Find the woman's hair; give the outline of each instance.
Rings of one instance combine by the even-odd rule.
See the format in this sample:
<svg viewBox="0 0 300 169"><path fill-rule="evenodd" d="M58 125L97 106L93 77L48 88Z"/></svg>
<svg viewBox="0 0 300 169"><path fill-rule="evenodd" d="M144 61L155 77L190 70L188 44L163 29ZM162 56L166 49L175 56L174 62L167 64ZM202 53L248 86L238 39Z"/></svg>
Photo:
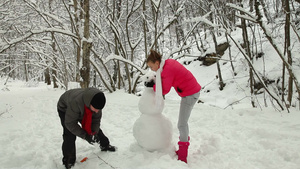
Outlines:
<svg viewBox="0 0 300 169"><path fill-rule="evenodd" d="M147 58L146 61L146 63L150 62L150 61L154 63L157 61L159 61L160 64L162 58L161 54L160 54L154 50L153 51L151 48L150 53Z"/></svg>

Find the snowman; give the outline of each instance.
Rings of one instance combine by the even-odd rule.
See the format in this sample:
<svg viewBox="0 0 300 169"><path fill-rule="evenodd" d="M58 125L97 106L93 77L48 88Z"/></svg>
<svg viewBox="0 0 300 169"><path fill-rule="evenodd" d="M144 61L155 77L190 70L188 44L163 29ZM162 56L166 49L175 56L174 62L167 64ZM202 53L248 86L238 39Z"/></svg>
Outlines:
<svg viewBox="0 0 300 169"><path fill-rule="evenodd" d="M164 106L164 100L161 100L160 106L158 108L156 105L155 93L152 87L145 87L142 95L139 101L138 106L139 110L141 113L140 117L135 121L133 128L133 134L138 144L145 149L149 151L153 151L162 150L169 147L171 145L172 133L172 125L170 120L165 117L162 113ZM155 81L155 72L148 72L143 78L144 84L151 81Z"/></svg>

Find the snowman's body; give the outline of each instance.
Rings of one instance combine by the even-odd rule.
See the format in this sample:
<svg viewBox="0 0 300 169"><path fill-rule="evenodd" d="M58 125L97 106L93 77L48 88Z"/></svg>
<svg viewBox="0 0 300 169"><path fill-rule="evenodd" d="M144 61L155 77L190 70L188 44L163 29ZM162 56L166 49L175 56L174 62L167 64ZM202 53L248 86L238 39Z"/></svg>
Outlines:
<svg viewBox="0 0 300 169"><path fill-rule="evenodd" d="M170 146L172 137L172 125L169 119L168 119L162 114L164 103L162 100L161 106L157 109L155 105L155 93L152 88L146 87L140 99L138 105L139 109L142 114L139 117L134 124L133 129L133 134L139 145L149 151L161 150Z"/></svg>
<svg viewBox="0 0 300 169"><path fill-rule="evenodd" d="M139 101L138 105L139 111L143 114L149 114L147 115L156 114L162 114L162 113L164 106L164 101L162 100L159 107L157 108L155 104L156 104L155 96L155 92L154 92L152 87L145 87L144 91Z"/></svg>

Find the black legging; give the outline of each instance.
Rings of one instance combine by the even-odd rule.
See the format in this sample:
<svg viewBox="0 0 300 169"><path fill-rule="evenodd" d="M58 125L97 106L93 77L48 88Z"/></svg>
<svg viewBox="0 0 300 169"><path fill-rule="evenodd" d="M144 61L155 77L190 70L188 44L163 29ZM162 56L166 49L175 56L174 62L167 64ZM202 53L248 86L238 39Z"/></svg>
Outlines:
<svg viewBox="0 0 300 169"><path fill-rule="evenodd" d="M62 160L63 164L74 164L76 160L76 145L75 143L76 139L76 135L75 135L68 130L65 126L65 122L64 124L65 118L65 112L58 110L58 112L61 122L61 124L63 128L63 142L62 146L63 158ZM100 128L99 131L97 134L100 141L99 145L104 147L109 145L109 140L104 134Z"/></svg>

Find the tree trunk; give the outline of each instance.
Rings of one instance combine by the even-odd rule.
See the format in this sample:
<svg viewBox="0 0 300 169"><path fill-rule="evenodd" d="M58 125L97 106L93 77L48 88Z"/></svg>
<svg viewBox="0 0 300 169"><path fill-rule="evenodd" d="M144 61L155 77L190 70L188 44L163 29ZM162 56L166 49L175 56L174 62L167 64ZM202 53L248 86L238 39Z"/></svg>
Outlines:
<svg viewBox="0 0 300 169"><path fill-rule="evenodd" d="M286 19L285 24L285 45L286 43L285 50L287 54L288 62L292 67L292 62L291 45L290 28L290 7L289 0L284 0L285 4ZM288 95L287 99L288 103L288 108L291 105L293 92L293 79L290 75L289 77L288 84Z"/></svg>
<svg viewBox="0 0 300 169"><path fill-rule="evenodd" d="M216 64L217 62L217 67L219 82L219 89L222 90L224 89L225 85L225 83L223 81L221 70L219 62L219 59L217 59ZM216 37L213 31L211 31L211 32L215 46L215 49L217 49L217 42ZM219 57L220 57L219 54L218 55L216 50L216 56Z"/></svg>
<svg viewBox="0 0 300 169"><path fill-rule="evenodd" d="M272 17L271 19L270 13L267 6L266 7L265 0L260 0L261 5L263 9L265 16L267 19L268 23L272 22Z"/></svg>
<svg viewBox="0 0 300 169"><path fill-rule="evenodd" d="M51 32L51 38L52 42L51 46L53 51L53 59L52 64L53 68L51 70L52 74L53 86L54 88L58 88L57 81L57 73L58 67L56 63L57 63L57 52L55 40L54 32ZM49 10L52 15L53 13L53 11L52 6L53 0L49 0ZM51 83L51 81L50 80L50 84L48 83L49 86ZM49 80L50 78L50 73L49 75Z"/></svg>
<svg viewBox="0 0 300 169"><path fill-rule="evenodd" d="M27 61L25 60L29 59L27 52L25 55L24 63L24 67L25 81L28 82L29 80L28 67L27 62L26 64Z"/></svg>
<svg viewBox="0 0 300 169"><path fill-rule="evenodd" d="M89 22L90 18L89 11L89 0L83 0L84 22L84 32L83 39L84 37L83 44L82 54L83 64L81 70L84 72L81 76L83 80L83 88L87 88L89 87L90 79L90 61L89 63L90 55L90 51L92 46L92 42L90 40Z"/></svg>
<svg viewBox="0 0 300 169"><path fill-rule="evenodd" d="M231 46L229 44L228 53L230 59L230 63L234 76L238 75L237 74L235 71L235 69L233 65L233 62L231 50ZM225 33L226 40L228 44L230 43L228 37L227 33L226 35Z"/></svg>
<svg viewBox="0 0 300 169"><path fill-rule="evenodd" d="M46 69L44 73L45 78L45 82L47 85L51 85L50 71L49 68L46 68ZM48 65L49 63L48 62L50 61L47 61Z"/></svg>
<svg viewBox="0 0 300 169"><path fill-rule="evenodd" d="M219 89L222 90L224 89L225 85L225 83L223 81L222 75L219 62L219 60L218 58L216 63L217 63L218 76L219 80ZM211 29L210 32L213 38L214 44L215 44L215 48L216 56L219 57L220 57L218 53L217 52L217 46L218 46L215 34L214 35L214 31L213 29L215 28L209 28ZM212 15L211 13L210 18L213 23L213 14Z"/></svg>
<svg viewBox="0 0 300 169"><path fill-rule="evenodd" d="M80 69L80 75L82 79L80 83L81 87L83 88L87 88L89 87L90 79L90 61L89 63L90 57L90 51L92 46L92 42L90 40L89 21L89 16L90 18L89 11L89 0L81 0L80 3L80 7L83 9L78 9L78 5L76 8L77 3L76 0L74 0L74 4L75 10L80 10L80 16L76 15L76 11L75 14L75 19L76 21L76 16L79 20L75 23L78 24L77 30L84 28L83 29L83 34L82 36L79 32L78 35L77 35L79 39L78 40L79 44L77 48L77 62L77 64L80 59L78 57L81 56L82 65ZM82 52L80 47L80 45L82 40Z"/></svg>
<svg viewBox="0 0 300 169"><path fill-rule="evenodd" d="M58 69L57 64L54 63L57 63L57 53L58 53L56 48L55 39L54 32L51 33L52 40L52 44L51 47L52 45L53 55L53 62L52 66L53 64L52 74L53 86L54 88L58 88L57 81L57 72L56 70Z"/></svg>
<svg viewBox="0 0 300 169"><path fill-rule="evenodd" d="M81 4L78 4L77 0L73 0L74 6L74 12L75 10L74 16L75 24L74 22L75 27L74 27L77 38L77 42L74 42L75 49L76 49L75 53L76 57L76 73L75 78L76 82L80 82L80 71L78 71L81 65L80 66L81 60L81 47L82 49L81 38L82 40L80 33L79 35L79 31L81 28L81 16L82 11L80 5Z"/></svg>
<svg viewBox="0 0 300 169"><path fill-rule="evenodd" d="M114 71L113 75L114 77L114 81L117 85L117 88L120 89L121 89L122 79L121 69L120 65L120 61L115 61L114 64ZM121 0L116 0L118 1L113 1L113 21L118 21L120 17L121 11ZM114 39L115 47L114 51L115 55L120 55L119 50L118 37L115 32L114 35Z"/></svg>
<svg viewBox="0 0 300 169"><path fill-rule="evenodd" d="M152 14L154 27L154 33L153 38L154 36L154 40L153 44L154 42L152 49L156 49L154 50L159 51L158 40L157 42L158 38L158 27L157 29L158 23L159 11L159 7L155 7L157 6L151 1ZM159 4L160 6L161 1Z"/></svg>
<svg viewBox="0 0 300 169"><path fill-rule="evenodd" d="M249 58L250 61L253 62L252 54L251 53L249 40L248 35L247 27L245 19L242 18L241 20L242 28L242 32L244 44L245 49L246 53ZM256 107L254 99L254 85L255 81L254 80L252 67L249 64L249 77L250 87L251 99L251 103L253 107ZM241 15L245 14L241 12ZM242 3L241 6L242 7L243 7ZM251 64L253 64L252 62Z"/></svg>
<svg viewBox="0 0 300 169"><path fill-rule="evenodd" d="M145 59L146 59L148 51L147 35L148 31L147 26L147 21L145 17L146 15L146 4L144 0L143 2L143 15L144 15L143 19L144 17L143 22L143 33L144 41L145 55Z"/></svg>
<svg viewBox="0 0 300 169"><path fill-rule="evenodd" d="M254 0L249 0L250 12L253 12L254 6Z"/></svg>

